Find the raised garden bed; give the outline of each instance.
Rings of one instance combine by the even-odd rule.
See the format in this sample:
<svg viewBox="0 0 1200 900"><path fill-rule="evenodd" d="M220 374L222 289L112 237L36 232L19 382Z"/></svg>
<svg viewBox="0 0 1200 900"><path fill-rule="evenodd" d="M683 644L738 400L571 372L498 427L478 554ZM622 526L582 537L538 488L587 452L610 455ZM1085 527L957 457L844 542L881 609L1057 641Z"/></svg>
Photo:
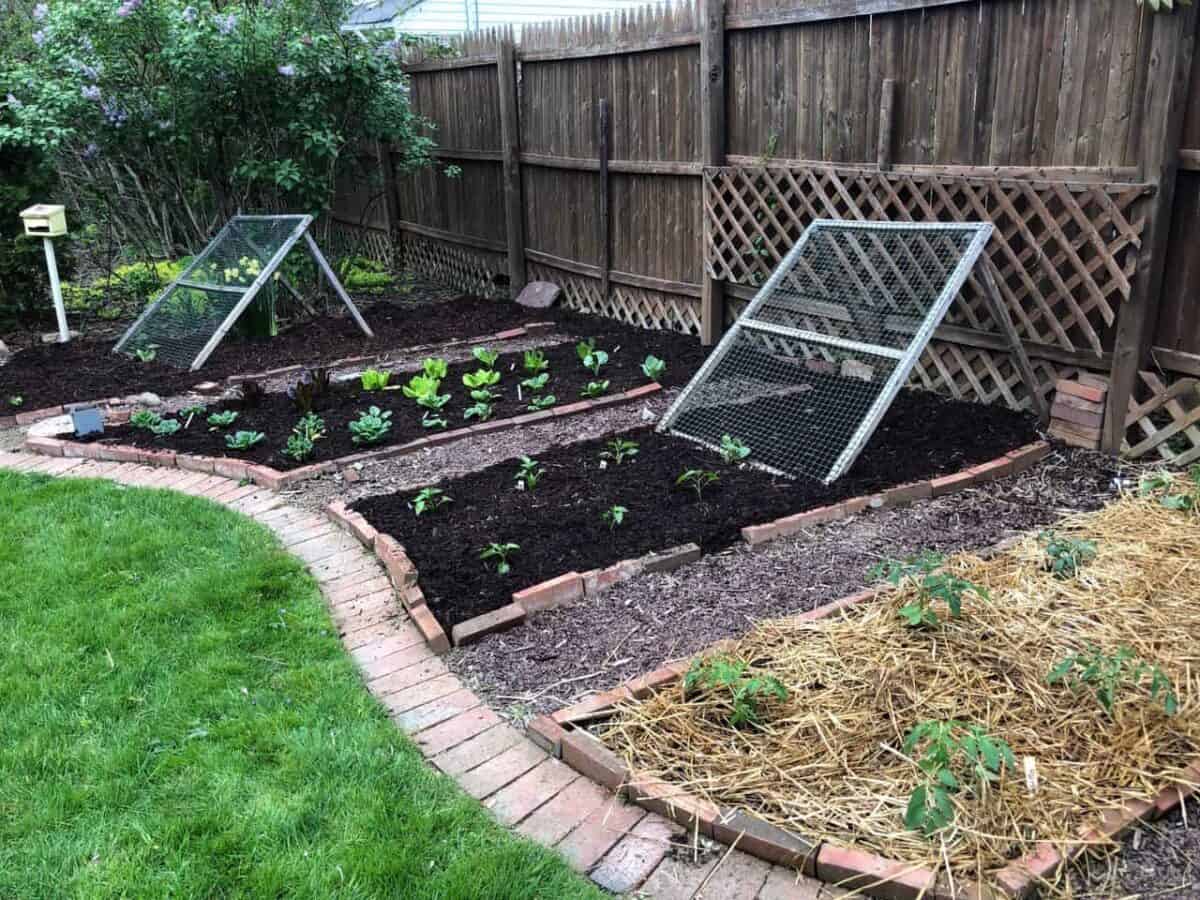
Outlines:
<svg viewBox="0 0 1200 900"><path fill-rule="evenodd" d="M1200 549L1200 528L1192 514L1162 504L1163 495L1185 496L1197 489L1180 477L1174 485L1058 523L1057 539L1091 540L1094 553L1067 574L1054 570L1047 535L1033 532L986 556L948 559L940 570L972 585L960 617L936 602L937 624L911 629L900 612L922 594L922 575L904 579L898 588L864 592L796 618L761 623L749 633L536 721L530 735L577 770L699 833L866 895L890 898L1022 897L1065 884L1066 865L1090 848L1108 850L1122 831L1172 810L1200 785L1200 718L1190 652L1200 638L1198 581L1187 572ZM961 738L971 726L1012 748L986 763L997 777L982 789L967 756L929 767L928 743L904 744L917 725L949 723ZM954 773L950 822L924 833L907 819L918 788L931 795L942 768ZM1110 694L1100 693L1106 681L1087 681L1086 660L1077 660L1064 681L1050 675L1063 661L1100 652L1111 660L1127 652L1128 666ZM780 684L783 693L758 693L752 721L733 722L738 708L734 685L751 677ZM746 666L732 681L680 683L686 672L718 671L717 664Z"/></svg>
<svg viewBox="0 0 1200 900"><path fill-rule="evenodd" d="M438 486L454 501L418 518L410 508L413 493L373 496L353 506L374 528L399 540L418 571L426 603L446 630L512 604L515 595L534 587L577 597L590 579L619 578L621 573L605 570L613 564L693 543L701 553L718 550L741 538L753 543L885 501L882 492L898 487L887 502L898 502L966 486L1013 470L1004 454L1038 438L1032 419L1000 408L949 401L924 392L903 392L852 471L833 484L777 478L747 465L725 464L716 454L691 443L643 428L619 436L638 443L638 454L618 465L599 456L610 448L608 439L579 443L542 455L538 461L545 474L533 490L514 490L518 462L509 461ZM492 542L520 544L511 557L511 573L503 577L479 559L480 550ZM675 482L686 469L710 470L720 477L699 497ZM623 522L613 527L601 514L618 506L626 509ZM994 466L989 474L964 471L985 462ZM526 609L544 604L542 600L525 595Z"/></svg>

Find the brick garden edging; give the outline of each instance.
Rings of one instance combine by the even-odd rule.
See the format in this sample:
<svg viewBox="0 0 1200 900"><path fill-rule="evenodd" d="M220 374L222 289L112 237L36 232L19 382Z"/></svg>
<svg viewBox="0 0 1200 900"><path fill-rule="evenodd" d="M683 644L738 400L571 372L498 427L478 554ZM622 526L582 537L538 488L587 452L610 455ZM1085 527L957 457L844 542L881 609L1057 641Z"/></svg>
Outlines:
<svg viewBox="0 0 1200 900"><path fill-rule="evenodd" d="M419 609L420 626L437 654L521 625L529 617L546 610L599 595L615 585L644 573L667 573L702 558L699 545L690 543L614 563L606 567L582 572L571 571L512 593L512 603L454 625L449 636L429 611L418 583L419 572L396 537L378 532L360 513L348 510L342 501L334 501L325 508L327 515L378 555L410 612ZM1029 469L1051 452L1048 442L1038 441L957 473L928 480L896 486L875 495L853 498L832 505L790 515L766 523L742 528L742 541L753 547L827 522L843 519L870 509L897 507L922 499L938 497Z"/></svg>
<svg viewBox="0 0 1200 900"><path fill-rule="evenodd" d="M527 336L532 333L557 327L555 322L531 322L519 327L492 334L432 344L417 345L389 350L377 354L346 357L324 363L296 364L255 373L229 375L217 382L200 382L192 389L199 393L214 393L227 387L234 387L244 382L289 374L316 366L333 369L362 364L386 364L394 355L416 353L437 349L493 341L505 341ZM100 400L67 403L0 417L0 428L24 426L81 409L99 408L111 416L113 411L127 405L122 398L107 398Z"/></svg>
<svg viewBox="0 0 1200 900"><path fill-rule="evenodd" d="M520 835L560 853L573 868L607 890L621 895L639 890L646 897L686 896L703 882L708 897L738 896L744 900L814 900L822 886L787 869L739 852L696 866L670 853L673 846L685 846L690 837L668 819L629 803L556 759L502 719L437 659L395 595L379 562L320 515L286 505L280 495L215 475L125 463L0 452L0 468L35 474L108 479L131 486L168 489L220 503L269 527L288 551L306 564L319 586L344 647L358 665L367 689L433 765Z"/></svg>
<svg viewBox="0 0 1200 900"><path fill-rule="evenodd" d="M115 444L87 443L56 438L28 436L24 445L27 450L45 455L132 463L210 473L251 482L275 491L326 473L346 468L359 463L382 460L473 437L578 414L613 405L628 403L662 390L657 381L609 396L581 401L554 408L441 432L400 444L352 454L286 471L229 457L213 457Z"/></svg>
<svg viewBox="0 0 1200 900"><path fill-rule="evenodd" d="M1134 800L1119 809L1102 812L1099 826L1086 826L1066 855L1049 842L1037 842L1035 851L1006 865L993 876L1003 893L969 882L950 890L937 871L920 868L853 847L845 847L794 834L745 811L729 807L719 807L676 786L633 769L582 726L611 716L620 702L642 699L679 682L695 660L727 649L733 641L720 641L690 658L679 660L529 723L528 734L541 747L577 771L652 812L675 821L689 833L700 833L771 863L798 869L807 877L884 900L978 900L989 896L1034 897L1039 885L1092 846L1117 838L1137 824L1161 818L1200 790L1200 759L1185 768L1189 781L1166 786L1150 801ZM819 620L875 598L880 591L870 588L794 617L801 620Z"/></svg>

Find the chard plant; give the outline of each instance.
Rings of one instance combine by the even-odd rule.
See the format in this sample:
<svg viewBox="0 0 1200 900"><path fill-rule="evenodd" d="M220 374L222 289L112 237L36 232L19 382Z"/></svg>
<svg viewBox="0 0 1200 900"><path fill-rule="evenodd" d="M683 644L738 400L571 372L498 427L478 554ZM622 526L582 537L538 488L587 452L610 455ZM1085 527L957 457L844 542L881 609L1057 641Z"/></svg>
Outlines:
<svg viewBox="0 0 1200 900"><path fill-rule="evenodd" d="M536 350L525 350L523 356L523 367L524 371L532 375L536 375L549 369L549 363L543 351L534 349Z"/></svg>
<svg viewBox="0 0 1200 900"><path fill-rule="evenodd" d="M606 393L610 384L609 380L591 381L581 391L581 396L591 399L599 397Z"/></svg>
<svg viewBox="0 0 1200 900"><path fill-rule="evenodd" d="M444 379L448 373L448 362L443 358L427 358L423 361L422 370L426 377L440 381Z"/></svg>
<svg viewBox="0 0 1200 900"><path fill-rule="evenodd" d="M675 483L677 487L683 487L691 490L695 493L698 502L702 502L704 490L718 481L719 477L715 472L698 469L687 469L677 478Z"/></svg>
<svg viewBox="0 0 1200 900"><path fill-rule="evenodd" d="M619 438L613 438L605 444L606 449L598 455L601 460L619 465L638 454L639 446L637 442L631 440Z"/></svg>
<svg viewBox="0 0 1200 900"><path fill-rule="evenodd" d="M1114 654L1107 654L1094 645L1083 652L1070 654L1056 664L1047 675L1046 682L1051 685L1063 683L1073 690L1090 689L1101 706L1111 718L1118 696L1126 690L1139 688L1149 676L1148 694L1153 702L1161 699L1166 715L1174 715L1178 709L1178 699L1171 680L1160 668L1141 661L1128 646L1120 646Z"/></svg>
<svg viewBox="0 0 1200 900"><path fill-rule="evenodd" d="M142 430L152 430L161 420L161 416L157 413L151 410L142 409L134 412L130 418L130 425L135 428Z"/></svg>
<svg viewBox="0 0 1200 900"><path fill-rule="evenodd" d="M142 347L136 348L133 352L135 356L140 362L147 363L154 362L157 358L157 351L160 345L154 344L148 344Z"/></svg>
<svg viewBox="0 0 1200 900"><path fill-rule="evenodd" d="M743 460L750 455L751 449L741 441L728 434L722 435L719 452L725 463L732 464L739 462Z"/></svg>
<svg viewBox="0 0 1200 900"><path fill-rule="evenodd" d="M496 572L502 576L511 573L511 567L510 557L521 548L517 543L509 542L491 542L480 551L479 558L486 563L490 560L496 560L495 567Z"/></svg>
<svg viewBox="0 0 1200 900"><path fill-rule="evenodd" d="M250 409L259 407L264 401L266 396L266 391L261 382L252 379L244 381L240 385L241 401L244 408Z"/></svg>
<svg viewBox="0 0 1200 900"><path fill-rule="evenodd" d="M492 404L488 402L480 401L467 408L464 412L464 420L477 419L481 422L488 421L494 414L494 408Z"/></svg>
<svg viewBox="0 0 1200 900"><path fill-rule="evenodd" d="M556 402L556 396L552 394L551 395L531 397L527 409L532 412L542 411L554 406Z"/></svg>
<svg viewBox="0 0 1200 900"><path fill-rule="evenodd" d="M231 435L226 435L225 442L228 449L243 451L248 450L265 440L266 436L263 432L245 430L241 430Z"/></svg>
<svg viewBox="0 0 1200 900"><path fill-rule="evenodd" d="M418 492L408 504L416 516L420 517L427 512L433 512L454 501L451 497L447 495L440 489L432 487L427 487Z"/></svg>
<svg viewBox="0 0 1200 900"><path fill-rule="evenodd" d="M287 395L302 415L310 414L321 399L330 392L331 376L329 368L321 367L313 369L305 369L295 383L288 388Z"/></svg>
<svg viewBox="0 0 1200 900"><path fill-rule="evenodd" d="M999 780L1005 768L1016 769L1016 763L1012 750L1005 741L989 735L979 726L954 720L944 721L929 720L916 725L904 739L904 751L911 756L920 751L917 765L924 778L910 796L904 819L906 827L930 836L952 824L956 816L952 795L963 789L964 779L974 783L980 791L986 791L990 784Z"/></svg>
<svg viewBox="0 0 1200 900"><path fill-rule="evenodd" d="M534 490L541 479L545 471L536 460L528 456L521 456L519 460L518 470L514 479L519 490Z"/></svg>
<svg viewBox="0 0 1200 900"><path fill-rule="evenodd" d="M150 426L149 430L157 437L164 437L172 435L176 433L181 429L182 425L177 419L162 419Z"/></svg>
<svg viewBox="0 0 1200 900"><path fill-rule="evenodd" d="M788 692L785 686L774 676L748 674L749 665L744 661L718 655L693 660L683 682L683 693L686 700L698 698L719 700L728 710L726 721L732 728L755 727L761 724L767 711L766 704L772 701L781 703L787 700Z"/></svg>
<svg viewBox="0 0 1200 900"><path fill-rule="evenodd" d="M594 377L598 378L602 367L608 363L609 359L608 353L602 350L595 350L590 353L582 360L583 366L591 372Z"/></svg>
<svg viewBox="0 0 1200 900"><path fill-rule="evenodd" d="M370 368L361 373L360 378L361 385L363 390L369 392L381 391L388 387L391 373L372 368Z"/></svg>
<svg viewBox="0 0 1200 900"><path fill-rule="evenodd" d="M211 430L216 430L226 428L232 425L237 419L239 415L238 411L234 410L227 410L215 413L209 415L206 420Z"/></svg>
<svg viewBox="0 0 1200 900"><path fill-rule="evenodd" d="M360 412L356 420L350 422L348 427L352 435L352 442L356 444L371 445L376 444L383 440L391 428L392 411L383 411L372 405L366 412Z"/></svg>
<svg viewBox="0 0 1200 900"><path fill-rule="evenodd" d="M314 413L310 412L303 416L294 427L288 438L284 454L297 461L303 461L311 457L315 451L315 443L326 436L325 421Z"/></svg>
<svg viewBox="0 0 1200 900"><path fill-rule="evenodd" d="M1039 533L1039 539L1044 542L1046 557L1046 567L1057 577L1064 580L1073 578L1078 574L1081 567L1095 558L1097 551L1095 542L1088 540L1058 535L1052 530Z"/></svg>
<svg viewBox="0 0 1200 900"><path fill-rule="evenodd" d="M521 388L533 394L539 394L546 386L550 378L549 373L541 373L541 374L522 380L520 383Z"/></svg>
<svg viewBox="0 0 1200 900"><path fill-rule="evenodd" d="M910 628L933 628L941 622L933 604L937 601L943 602L954 619L961 615L964 597L969 593L984 601L990 599L987 590L967 580L939 570L945 558L934 552L927 551L919 555L901 560L885 560L872 568L868 575L875 579L883 579L896 586L907 580L915 581L918 589L916 599L897 610L899 615Z"/></svg>
<svg viewBox="0 0 1200 900"><path fill-rule="evenodd" d="M491 387L497 384L500 380L500 373L493 370L484 369L480 369L470 373L465 373L462 377L463 384L469 389L474 390Z"/></svg>
<svg viewBox="0 0 1200 900"><path fill-rule="evenodd" d="M438 428L443 429L447 428L449 424L448 420L443 416L427 413L422 416L421 424L423 428L428 429Z"/></svg>
<svg viewBox="0 0 1200 900"><path fill-rule="evenodd" d="M667 367L665 361L651 354L646 357L641 366L642 373L651 381L658 381L665 372Z"/></svg>
<svg viewBox="0 0 1200 900"><path fill-rule="evenodd" d="M472 350L473 357L488 371L492 371L499 358L499 354L487 348L477 347Z"/></svg>
<svg viewBox="0 0 1200 900"><path fill-rule="evenodd" d="M610 530L615 530L616 527L622 525L628 512L626 507L619 505L613 505L601 513L602 520L609 526Z"/></svg>

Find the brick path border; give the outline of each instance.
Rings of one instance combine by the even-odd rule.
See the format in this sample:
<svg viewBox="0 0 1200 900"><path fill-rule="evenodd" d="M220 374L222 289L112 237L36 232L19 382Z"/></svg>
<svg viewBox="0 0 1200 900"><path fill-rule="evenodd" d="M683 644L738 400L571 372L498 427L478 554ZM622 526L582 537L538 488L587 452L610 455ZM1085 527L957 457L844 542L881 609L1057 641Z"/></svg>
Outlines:
<svg viewBox="0 0 1200 900"><path fill-rule="evenodd" d="M357 664L367 688L434 767L450 777L516 833L560 853L573 868L607 890L620 894L638 890L652 898L688 897L704 882L707 896L768 900L825 900L839 895L790 869L738 851L691 866L671 849L686 848L693 837L666 817L635 805L559 760L505 721L459 680L431 650L376 558L322 515L287 505L278 494L215 474L108 461L0 452L0 468L33 474L106 479L131 486L172 490L217 502L270 528L287 550L305 564L317 582L343 644Z"/></svg>
<svg viewBox="0 0 1200 900"><path fill-rule="evenodd" d="M512 603L454 625L449 636L430 611L418 582L419 572L397 537L377 531L362 514L349 510L343 501L333 501L324 508L328 517L375 553L434 651L440 654L481 639L486 635L515 628L535 614L587 597L595 597L617 584L643 573L668 572L701 558L699 545L690 543L614 563L602 569L566 573L512 593ZM843 519L867 510L902 506L919 499L943 496L1029 469L1051 452L1047 441L1038 441L1009 452L1000 457L947 476L896 486L874 495L858 497L740 529L744 543L753 547L832 521Z"/></svg>

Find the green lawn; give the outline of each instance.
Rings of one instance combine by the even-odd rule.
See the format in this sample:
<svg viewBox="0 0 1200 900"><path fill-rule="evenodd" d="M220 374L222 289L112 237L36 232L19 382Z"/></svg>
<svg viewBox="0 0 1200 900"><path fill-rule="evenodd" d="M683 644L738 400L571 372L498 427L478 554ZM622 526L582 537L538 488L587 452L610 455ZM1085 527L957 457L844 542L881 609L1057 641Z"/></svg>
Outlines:
<svg viewBox="0 0 1200 900"><path fill-rule="evenodd" d="M0 473L0 898L117 897L571 898L600 896L551 853L512 837L450 782L430 769L367 693L332 629L315 584L266 530L213 504L163 492L127 489L105 483L31 478Z"/></svg>

